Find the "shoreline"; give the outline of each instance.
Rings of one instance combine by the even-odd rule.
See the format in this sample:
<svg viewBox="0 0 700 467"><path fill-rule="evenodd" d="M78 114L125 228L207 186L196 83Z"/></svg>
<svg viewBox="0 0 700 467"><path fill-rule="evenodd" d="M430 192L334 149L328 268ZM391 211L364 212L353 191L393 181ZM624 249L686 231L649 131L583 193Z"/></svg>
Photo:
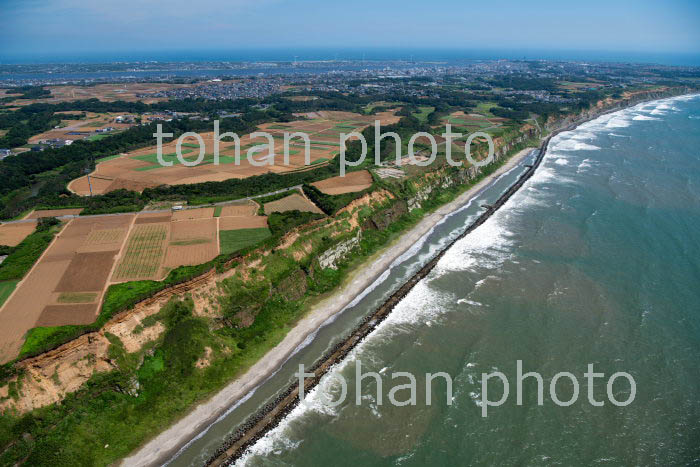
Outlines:
<svg viewBox="0 0 700 467"><path fill-rule="evenodd" d="M304 380L304 391L308 393L318 385L324 375L340 362L390 315L396 305L403 300L413 287L429 274L448 250L455 244L485 222L504 204L510 199L535 172L543 159L550 139L559 132L564 130L559 130L542 139L537 156L534 162L507 190L458 236L452 240L429 261L414 274L379 307L372 313L364 318L354 330L318 360L310 370L313 375ZM223 445L208 459L206 466L230 465L244 455L247 450L281 422L299 404L299 390L298 383L293 383L274 401L263 406L258 412L243 423L233 435L224 440ZM498 177L498 170L485 181ZM522 152L517 155L522 156Z"/></svg>
<svg viewBox="0 0 700 467"><path fill-rule="evenodd" d="M298 345L285 345L295 335L308 329L297 343L301 343L329 317L341 311L368 285L374 282L387 267L442 219L466 203L492 181L515 166L532 148L510 157L501 167L453 200L425 216L420 222L356 268L336 292L314 306L285 337L282 342L271 350L243 374L158 436L152 439L132 454L122 460L120 465L159 465L169 460L192 440L196 438L223 414L275 372L294 351ZM263 407L250 419L246 421L234 436L222 441L222 446L209 461L208 465L231 460L241 454L250 445L279 423L293 407L289 402L289 397L298 389L291 385L279 398ZM530 178L545 155L548 141L559 133L573 130L581 124L607 114L617 112L641 103L685 95L678 94L669 96L653 96L634 101L627 101L610 108L576 116L571 120L564 120L562 127L555 129L547 136L541 138L540 152L535 163L505 192L503 196L456 239L461 239L489 217ZM356 330L332 349L330 353L320 357L313 370L322 374L308 381L307 390L314 386L329 367L329 359L341 358L372 329L360 336L356 334L369 326L373 329L381 319L385 318L398 301L427 273L420 275L424 270L434 264L454 242L453 241L396 292L374 313L370 314ZM319 313L323 308L336 310L319 318ZM276 360L271 364L263 361L271 356ZM247 385L240 382L250 377L254 378ZM258 371L266 368L268 372L262 376ZM306 328L312 321L318 323ZM229 403L221 402L226 397ZM210 412L218 407L214 415ZM384 308L384 314L379 313Z"/></svg>
<svg viewBox="0 0 700 467"><path fill-rule="evenodd" d="M492 182L514 167L536 148L529 147L512 156L493 173L483 179L456 198L427 215L412 228L384 247L352 272L338 290L314 305L287 334L282 341L269 351L243 374L238 377L206 401L198 405L184 417L121 461L119 465L128 466L160 465L168 460L205 430L234 405L272 376L306 338L318 329L329 318L341 312L361 293L384 273L395 260L409 249L438 223L471 200Z"/></svg>

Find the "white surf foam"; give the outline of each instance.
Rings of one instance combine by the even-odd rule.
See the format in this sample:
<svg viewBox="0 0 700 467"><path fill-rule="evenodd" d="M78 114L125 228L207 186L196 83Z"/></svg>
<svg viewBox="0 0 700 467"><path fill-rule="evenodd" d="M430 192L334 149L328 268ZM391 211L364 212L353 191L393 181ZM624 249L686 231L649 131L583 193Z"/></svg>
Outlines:
<svg viewBox="0 0 700 467"><path fill-rule="evenodd" d="M376 331L356 347L346 358L330 371L307 397L307 404L298 406L275 428L248 450L235 465L243 465L254 455L263 455L297 447L301 441L293 441L285 433L289 426L308 412L337 416L337 411L329 406L321 399L327 390L332 396L335 388L326 381L354 360L373 339L389 330L394 331L401 328L400 324L431 323L446 311L443 302L455 303L455 298L445 293L439 293L429 286L429 279L419 282L397 306L389 317L377 327ZM510 257L510 248L514 243L513 234L505 226L509 215L508 210L529 202L537 202L537 198L545 194L543 184L555 181L559 183L571 180L558 174L551 168L541 167L511 201L481 226L455 244L438 263L436 268L427 279L446 272L467 269L480 265L493 268L501 264ZM564 150L601 149L580 141L596 137L595 132L605 129L628 127L632 120L658 120L653 118L632 114L628 111L619 111L583 124L578 128L591 131L575 133L567 138L562 138L563 133L552 139L551 143L562 145L556 149ZM427 238L428 233L408 252L391 265L397 264L416 252ZM692 100L700 95L671 98L669 102ZM590 158L579 164L578 169L584 169L592 166ZM482 304L459 298L458 302L478 306ZM481 402L478 393L472 393L472 399L477 405ZM562 158L553 159L554 165L566 165L559 162ZM482 285L486 279L481 279L476 285ZM380 278L375 283L381 283L386 278ZM655 110L666 110L656 106ZM495 275L486 277L498 279ZM551 159L551 151L546 157ZM622 136L613 133L609 136ZM700 118L696 115L689 118ZM470 203L461 209L466 209Z"/></svg>
<svg viewBox="0 0 700 467"><path fill-rule="evenodd" d="M590 159L584 159L577 167L577 173L581 173L582 172L586 170L584 169L592 168L594 162Z"/></svg>
<svg viewBox="0 0 700 467"><path fill-rule="evenodd" d="M633 117L633 120L638 121L659 121L662 119L647 116L643 115L637 115Z"/></svg>
<svg viewBox="0 0 700 467"><path fill-rule="evenodd" d="M568 139L563 139L555 142L552 146L551 142L549 148L552 152L563 151L595 150L599 150L600 147L587 143L579 141L573 137Z"/></svg>

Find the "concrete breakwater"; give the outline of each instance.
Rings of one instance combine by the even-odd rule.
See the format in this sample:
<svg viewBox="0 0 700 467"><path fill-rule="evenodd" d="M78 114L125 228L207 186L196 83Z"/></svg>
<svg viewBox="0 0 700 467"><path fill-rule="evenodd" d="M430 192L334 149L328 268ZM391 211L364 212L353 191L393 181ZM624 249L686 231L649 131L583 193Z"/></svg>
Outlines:
<svg viewBox="0 0 700 467"><path fill-rule="evenodd" d="M319 384L322 377L337 363L341 361L390 314L393 309L410 291L422 279L433 269L449 248L485 222L533 175L544 157L551 135L544 140L539 149L536 160L498 200L490 206L459 236L453 240L396 291L373 313L365 317L359 325L344 339L337 344L309 370L314 376L304 379L304 390L306 394ZM299 404L299 391L298 382L291 385L274 400L262 407L259 411L240 426L223 444L205 464L214 466L225 465L236 460L252 445L277 425ZM562 131L572 129L568 127Z"/></svg>
<svg viewBox="0 0 700 467"><path fill-rule="evenodd" d="M304 379L304 389L307 393L319 384L322 377L337 363L341 361L388 316L395 307L419 281L426 277L448 250L456 243L485 222L519 190L527 180L533 176L543 159L551 138L561 132L573 130L581 123L645 100L651 100L666 96L658 96L651 94L648 99L630 100L623 105L594 112L588 112L564 121L562 126L543 141L533 164L491 205L460 235L452 241L386 300L375 312L364 318L356 328L321 358L317 362L309 371L314 376ZM226 465L241 457L247 449L280 423L299 403L298 395L299 391L298 383L294 382L274 400L262 407L259 411L240 426L237 431L230 436L207 462L206 465Z"/></svg>

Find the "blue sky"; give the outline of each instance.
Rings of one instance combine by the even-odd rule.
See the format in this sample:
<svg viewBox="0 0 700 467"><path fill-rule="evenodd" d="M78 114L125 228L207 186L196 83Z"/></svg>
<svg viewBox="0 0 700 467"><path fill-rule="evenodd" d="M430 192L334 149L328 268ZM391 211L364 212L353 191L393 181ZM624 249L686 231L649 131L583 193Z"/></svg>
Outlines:
<svg viewBox="0 0 700 467"><path fill-rule="evenodd" d="M588 0L584 2L544 1L448 1L383 0L325 1L297 0L124 0L113 1L55 0L0 0L0 57L63 56L122 51L194 50L233 50L266 48L297 49L308 47L335 49L393 48L482 49L534 49L622 51L700 54L700 1L641 1Z"/></svg>

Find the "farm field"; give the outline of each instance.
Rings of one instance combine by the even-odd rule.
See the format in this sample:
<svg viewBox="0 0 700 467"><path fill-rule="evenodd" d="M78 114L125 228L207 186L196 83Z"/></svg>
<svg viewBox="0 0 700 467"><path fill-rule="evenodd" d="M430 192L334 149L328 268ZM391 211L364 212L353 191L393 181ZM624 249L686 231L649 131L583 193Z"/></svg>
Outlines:
<svg viewBox="0 0 700 467"><path fill-rule="evenodd" d="M173 268L178 266L202 264L211 260L219 254L219 248L217 238L217 219L213 218L186 220L171 223L170 238L164 262L164 268Z"/></svg>
<svg viewBox="0 0 700 467"><path fill-rule="evenodd" d="M159 83L125 83L113 84L100 84L92 86L69 85L53 86L44 86L52 92L50 97L34 99L20 99L12 102L12 105L29 105L35 103L51 103L51 104L96 98L97 99L105 102L120 100L131 102L141 101L148 104L168 100L165 98L139 98L136 94L156 92L176 88L190 87L192 85L181 84Z"/></svg>
<svg viewBox="0 0 700 467"><path fill-rule="evenodd" d="M220 217L213 217L215 208L201 208L172 212L159 212L72 218L66 223L34 266L21 281L0 282L0 363L7 362L18 355L28 330L34 327L90 324L96 320L108 284L143 279L162 280L171 269L181 266L206 263L222 253L233 252L259 242L270 235L267 225L267 216L257 216L258 204L252 201L220 205ZM36 220L0 225L0 238L9 243L18 242L35 229Z"/></svg>
<svg viewBox="0 0 700 467"><path fill-rule="evenodd" d="M243 203L238 203L221 206L220 217L241 216L255 216L258 209L258 204L252 201L248 201Z"/></svg>
<svg viewBox="0 0 700 467"><path fill-rule="evenodd" d="M20 222L18 223L9 223L0 225L0 245L10 246L12 247L16 246L36 229L37 222Z"/></svg>
<svg viewBox="0 0 700 467"><path fill-rule="evenodd" d="M240 136L240 164L236 164L235 143L221 141L219 145L219 165L213 163L214 137L213 133L202 134L204 156L202 161L194 167L185 166L175 157L177 141L173 141L163 146L164 161L174 163L170 167L161 166L156 159L156 147L143 148L117 157L104 158L97 165L90 177L94 194L102 194L122 188L138 191L164 184L172 185L219 181L235 178L244 178L269 172L282 173L306 168L303 142L300 137L290 141L289 164L284 164L283 133L304 132L310 139L309 162L313 165L326 163L337 155L340 149L339 134L360 131L376 119L384 124L395 123L400 118L392 112L383 112L370 116L338 111L320 111L298 115L310 119L281 123L270 123L261 125L259 130L268 132L274 139L274 165L255 166L248 159L248 150L255 147L261 150L252 154L255 162L269 161L267 143L264 138L251 139L250 135ZM200 153L200 145L195 137L185 139L181 147L183 159L189 162L196 161ZM68 189L80 195L86 195L90 193L86 175L69 182Z"/></svg>
<svg viewBox="0 0 700 467"><path fill-rule="evenodd" d="M178 211L173 212L172 217L172 221L186 220L199 219L212 218L214 213L215 208L211 207L204 208L190 209Z"/></svg>
<svg viewBox="0 0 700 467"><path fill-rule="evenodd" d="M97 316L98 304L105 289L115 258L121 247L134 216L128 214L116 216L107 216L91 218L76 218L69 221L58 234L34 266L17 285L16 289L0 309L0 321L4 324L0 329L0 361L4 362L16 357L23 342L23 337L30 328L40 325L81 324L93 322ZM91 303L85 303L85 293L95 294L96 299ZM77 303L68 302L77 298Z"/></svg>
<svg viewBox="0 0 700 467"><path fill-rule="evenodd" d="M74 209L66 209L44 210L37 210L33 211L26 216L25 219L37 219L43 217L56 217L72 215L79 215L83 208L76 208Z"/></svg>
<svg viewBox="0 0 700 467"><path fill-rule="evenodd" d="M372 185L373 181L371 174L366 170L362 170L348 173L343 177L339 176L326 179L312 184L314 186L324 193L331 195L334 195L361 191L368 188Z"/></svg>
<svg viewBox="0 0 700 467"><path fill-rule="evenodd" d="M169 224L163 223L136 224L130 233L125 251L114 273L114 280L154 279L158 278L165 253L169 230Z"/></svg>
<svg viewBox="0 0 700 467"><path fill-rule="evenodd" d="M0 307L1 307L16 287L16 286L19 281L16 280L12 281L8 281L0 282Z"/></svg>
<svg viewBox="0 0 700 467"><path fill-rule="evenodd" d="M219 218L219 231L244 229L255 228L267 228L267 216L236 216L234 217L223 217Z"/></svg>
<svg viewBox="0 0 700 467"><path fill-rule="evenodd" d="M222 254L229 254L244 248L255 244L270 236L271 234L268 228L264 227L265 228L249 228L233 230L220 231L220 248Z"/></svg>
<svg viewBox="0 0 700 467"><path fill-rule="evenodd" d="M304 212L312 212L320 214L324 214L319 208L305 197L297 193L295 193L281 199L264 204L264 211L266 215L268 215L274 212L282 212L294 210L298 210Z"/></svg>
<svg viewBox="0 0 700 467"><path fill-rule="evenodd" d="M452 125L454 132L473 132L496 126L500 126L504 119L491 116L489 117L476 113L466 114L461 111L457 111L442 119L442 124L443 126L448 123Z"/></svg>

